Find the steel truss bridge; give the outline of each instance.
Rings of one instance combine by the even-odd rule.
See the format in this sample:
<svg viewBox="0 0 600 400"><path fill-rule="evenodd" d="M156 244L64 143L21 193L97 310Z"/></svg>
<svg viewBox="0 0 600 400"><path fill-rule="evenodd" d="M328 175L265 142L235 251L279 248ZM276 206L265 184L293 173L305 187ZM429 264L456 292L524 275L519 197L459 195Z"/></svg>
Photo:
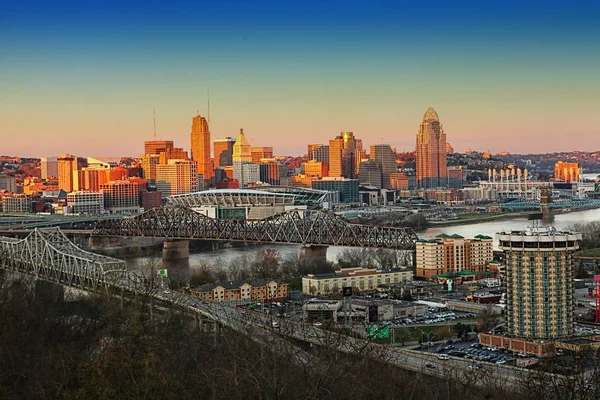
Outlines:
<svg viewBox="0 0 600 400"><path fill-rule="evenodd" d="M151 237L171 239L183 239L242 241L281 243L293 243L311 245L388 248L390 249L413 250L418 237L412 229L369 225L354 224L333 213L314 210L292 210L261 220L219 219L211 218L184 207L165 207L150 210L136 217L116 220L102 220L97 223L91 236L142 237Z"/></svg>

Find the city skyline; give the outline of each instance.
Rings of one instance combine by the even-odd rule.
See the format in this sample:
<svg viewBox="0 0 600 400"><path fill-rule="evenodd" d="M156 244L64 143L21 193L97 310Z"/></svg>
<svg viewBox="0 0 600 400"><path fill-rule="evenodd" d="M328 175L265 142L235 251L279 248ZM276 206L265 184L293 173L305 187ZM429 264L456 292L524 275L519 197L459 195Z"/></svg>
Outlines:
<svg viewBox="0 0 600 400"><path fill-rule="evenodd" d="M211 90L211 138L234 137L243 126L252 147L273 146L277 155L306 155L306 145L348 130L363 139L364 146L386 143L400 151L414 151L414 139L423 111L431 106L443 115L445 133L458 153L468 147L485 152L537 153L589 149L600 132L590 117L597 111L600 82L595 71L600 55L592 50L600 29L595 22L599 16L598 5L554 2L504 2L496 4L430 2L423 4L396 2L349 4L340 2L292 4L266 1L251 3L146 4L143 21L138 14L138 7L116 3L7 4L0 12L0 47L5 57L0 65L0 133L3 139L2 153L26 157L58 156L65 153L104 156L137 156L143 152L142 143L153 138L153 108L156 108L157 139L172 140L189 152L189 121L196 113L207 114L207 90ZM201 29L186 21L195 13L204 16Z"/></svg>

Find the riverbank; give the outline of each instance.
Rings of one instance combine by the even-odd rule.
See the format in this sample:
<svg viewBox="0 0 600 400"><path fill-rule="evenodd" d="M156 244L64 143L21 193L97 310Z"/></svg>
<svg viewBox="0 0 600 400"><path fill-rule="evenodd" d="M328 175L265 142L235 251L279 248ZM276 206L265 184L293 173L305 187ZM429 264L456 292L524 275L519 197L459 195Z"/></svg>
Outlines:
<svg viewBox="0 0 600 400"><path fill-rule="evenodd" d="M475 223L492 222L492 221L507 220L516 219L525 217L530 213L522 212L517 213L506 213L490 215L486 215L485 213L480 214L476 214L464 217L460 217L456 219L440 221L428 221L430 227L441 227L463 225L467 225Z"/></svg>

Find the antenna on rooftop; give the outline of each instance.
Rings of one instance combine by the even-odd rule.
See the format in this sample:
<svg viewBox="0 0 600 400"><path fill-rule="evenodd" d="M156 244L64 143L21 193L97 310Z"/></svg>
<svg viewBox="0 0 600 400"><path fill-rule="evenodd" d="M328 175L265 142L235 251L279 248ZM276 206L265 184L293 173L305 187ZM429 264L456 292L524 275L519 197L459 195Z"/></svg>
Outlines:
<svg viewBox="0 0 600 400"><path fill-rule="evenodd" d="M210 124L210 94L208 88L207 91L207 123Z"/></svg>
<svg viewBox="0 0 600 400"><path fill-rule="evenodd" d="M156 118L155 109L153 106L153 115L154 131L154 139L156 142L157 137L156 132Z"/></svg>

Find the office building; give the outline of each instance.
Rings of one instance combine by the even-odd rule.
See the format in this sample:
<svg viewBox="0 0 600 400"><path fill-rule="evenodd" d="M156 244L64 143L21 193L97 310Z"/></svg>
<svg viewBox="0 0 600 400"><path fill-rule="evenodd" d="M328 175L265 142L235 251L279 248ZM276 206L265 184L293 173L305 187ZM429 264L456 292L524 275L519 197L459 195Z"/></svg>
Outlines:
<svg viewBox="0 0 600 400"><path fill-rule="evenodd" d="M12 194L10 195L6 195L2 197L2 213L33 213L33 204L31 195L19 194Z"/></svg>
<svg viewBox="0 0 600 400"><path fill-rule="evenodd" d="M242 167L244 164L248 164L252 163L251 147L242 129L240 129L240 134L239 134L233 147L233 154L232 158L233 164L233 178L239 182L239 186L242 187L246 186L250 182L249 177L244 177L244 171Z"/></svg>
<svg viewBox="0 0 600 400"><path fill-rule="evenodd" d="M281 164L274 159L262 159L260 165L260 181L266 183L270 185L282 185L282 178L287 184L287 166Z"/></svg>
<svg viewBox="0 0 600 400"><path fill-rule="evenodd" d="M328 177L318 180L314 180L311 182L312 188L325 191L339 192L339 203L359 203L359 179L353 179Z"/></svg>
<svg viewBox="0 0 600 400"><path fill-rule="evenodd" d="M416 276L423 277L429 279L435 279L441 275L449 273L459 273L462 271L475 272L485 272L493 258L493 238L483 235L478 235L471 239L466 239L459 235L455 235L438 234L435 239L421 239L416 244Z"/></svg>
<svg viewBox="0 0 600 400"><path fill-rule="evenodd" d="M161 192L163 198L174 195L199 191L199 184L197 166L197 162L188 160L170 159L167 164L160 164L156 166L156 183L157 191Z"/></svg>
<svg viewBox="0 0 600 400"><path fill-rule="evenodd" d="M356 178L360 161L364 155L362 148L362 141L356 139L352 132L343 132L334 139L329 141L329 177L343 177L351 179Z"/></svg>
<svg viewBox="0 0 600 400"><path fill-rule="evenodd" d="M162 197L160 192L154 192L143 191L141 194L141 205L145 212L146 211L155 208L162 207L163 203L162 202Z"/></svg>
<svg viewBox="0 0 600 400"><path fill-rule="evenodd" d="M303 170L304 170L304 174L308 176L321 178L328 176L328 166L326 162L319 162L312 160L308 162L302 164Z"/></svg>
<svg viewBox="0 0 600 400"><path fill-rule="evenodd" d="M0 192L5 190L6 191L12 193L16 193L16 178L13 176L11 176L0 173Z"/></svg>
<svg viewBox="0 0 600 400"><path fill-rule="evenodd" d="M233 157L233 146L237 140L230 137L226 137L225 139L218 139L214 140L214 164L215 168L221 167L232 166L233 162L232 155Z"/></svg>
<svg viewBox="0 0 600 400"><path fill-rule="evenodd" d="M159 163L160 159L160 155L156 154L145 154L140 157L141 166L143 171L143 176L149 183L155 184L156 180L156 167Z"/></svg>
<svg viewBox="0 0 600 400"><path fill-rule="evenodd" d="M66 154L58 158L57 162L58 166L58 184L61 189L68 193L79 189L78 176L78 158L72 155Z"/></svg>
<svg viewBox="0 0 600 400"><path fill-rule="evenodd" d="M207 120L203 117L199 115L193 117L190 138L191 136L191 159L197 162L198 169L198 173L203 176L203 180L210 182L214 176L211 158L211 146L210 132Z"/></svg>
<svg viewBox="0 0 600 400"><path fill-rule="evenodd" d="M173 149L174 145L173 141L154 140L152 141L144 141L144 154L154 154L158 155L163 152L165 152L170 149Z"/></svg>
<svg viewBox="0 0 600 400"><path fill-rule="evenodd" d="M575 232L535 229L525 231L498 232L499 247L504 253L506 268L506 331L509 336L528 339L553 339L570 337L574 332L573 317L574 302L573 283L573 257L578 248L583 235Z"/></svg>
<svg viewBox="0 0 600 400"><path fill-rule="evenodd" d="M261 161L261 159L268 158L273 158L273 148L271 147L251 147L250 151L251 153L251 162L255 164L259 164Z"/></svg>
<svg viewBox="0 0 600 400"><path fill-rule="evenodd" d="M322 144L308 144L308 160L311 161L324 163L329 164L329 146Z"/></svg>
<svg viewBox="0 0 600 400"><path fill-rule="evenodd" d="M375 145L371 145L370 150L370 159L374 161L378 164L381 171L382 179L381 188L391 188L391 174L396 173L397 171L394 152L390 146L386 144L377 144Z"/></svg>
<svg viewBox="0 0 600 400"><path fill-rule="evenodd" d="M77 191L67 194L67 205L70 213L85 215L101 215L104 211L104 194L100 192Z"/></svg>
<svg viewBox="0 0 600 400"><path fill-rule="evenodd" d="M436 112L433 108L429 108L424 115L422 124L420 125L419 132L416 137L416 162L417 182L418 188L430 188L447 187L447 168L446 145L446 137L442 125Z"/></svg>
<svg viewBox="0 0 600 400"><path fill-rule="evenodd" d="M40 165L41 173L41 178L45 180L49 178L54 177L54 178L58 177L58 161L56 157L42 157Z"/></svg>
<svg viewBox="0 0 600 400"><path fill-rule="evenodd" d="M118 181L109 182L101 185L101 192L103 193L105 209L114 214L138 214L140 210L139 199L139 183L126 180L120 180Z"/></svg>
<svg viewBox="0 0 600 400"><path fill-rule="evenodd" d="M371 186L380 189L382 188L382 172L379 163L372 160L362 161L359 168L359 181L360 185L365 186Z"/></svg>
<svg viewBox="0 0 600 400"><path fill-rule="evenodd" d="M352 268L343 268L332 273L324 274L309 274L302 278L302 293L310 295L317 296L336 294L340 293L343 287L348 286L352 287L356 292L371 292L376 291L379 285L405 282L413 280L413 272L409 269L387 269L365 268L354 267Z"/></svg>
<svg viewBox="0 0 600 400"><path fill-rule="evenodd" d="M462 166L447 167L447 175L448 179L447 187L453 189L463 189L463 181L465 180L466 170L463 169Z"/></svg>
<svg viewBox="0 0 600 400"><path fill-rule="evenodd" d="M159 164L168 164L170 160L174 159L177 160L189 160L188 153L187 151L183 150L183 148L172 148L160 153L159 158Z"/></svg>
<svg viewBox="0 0 600 400"><path fill-rule="evenodd" d="M80 175L79 190L84 190L94 192L98 192L102 184L107 183L110 179L110 172L106 170L100 170L93 168L83 168Z"/></svg>
<svg viewBox="0 0 600 400"><path fill-rule="evenodd" d="M239 183L241 187L245 187L252 183L261 182L261 166L258 164L249 163L241 164L242 173L242 177L243 181Z"/></svg>

